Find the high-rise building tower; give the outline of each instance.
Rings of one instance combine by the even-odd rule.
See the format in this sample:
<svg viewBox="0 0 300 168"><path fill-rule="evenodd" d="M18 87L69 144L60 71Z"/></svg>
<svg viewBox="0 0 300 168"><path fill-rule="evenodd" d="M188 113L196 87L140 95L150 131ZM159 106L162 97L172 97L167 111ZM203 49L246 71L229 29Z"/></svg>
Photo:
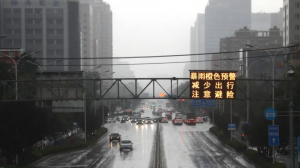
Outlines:
<svg viewBox="0 0 300 168"><path fill-rule="evenodd" d="M284 38L283 43L284 46L287 46L296 42L300 41L300 0L284 0L283 3L283 19L284 17L283 26L284 31L283 38Z"/></svg>
<svg viewBox="0 0 300 168"><path fill-rule="evenodd" d="M21 48L28 53L36 50L40 50L42 51L35 55L39 64L43 66L44 70L48 70L65 71L69 70L72 66L80 68L81 58L79 11L79 2L75 0L10 0L0 0L0 34L5 34L6 38L1 40L1 47L6 48ZM56 58L64 58L63 61L57 62L56 67L52 63L59 60ZM49 64L54 66L45 66Z"/></svg>
<svg viewBox="0 0 300 168"><path fill-rule="evenodd" d="M190 41L191 39L190 46L190 53L193 54L198 54L205 53L205 14L198 14L196 19L195 24L192 28L191 26L191 34ZM191 69L196 70L196 69L200 70L204 70L205 68L205 57L206 56L202 55L197 56L193 55L190 60L196 62L191 62Z"/></svg>
<svg viewBox="0 0 300 168"><path fill-rule="evenodd" d="M94 57L94 24L93 9L91 5L89 4L80 4L80 16L81 30L82 40L81 38L82 48L82 58L85 58L83 59L82 60L82 70L89 70L94 68L90 66L93 65L97 65L97 63L94 63L94 59L88 59Z"/></svg>
<svg viewBox="0 0 300 168"><path fill-rule="evenodd" d="M219 52L219 43L220 39L232 35L234 31L242 27L251 27L251 0L210 0L205 10L205 53ZM206 62L206 69L210 69L212 66L209 64L215 64L212 62ZM207 55L205 59L209 60L211 59L211 55Z"/></svg>
<svg viewBox="0 0 300 168"><path fill-rule="evenodd" d="M110 5L106 3L101 0L82 0L81 3L86 3L90 4L93 8L93 20L94 29L93 27L94 33L93 32L94 38L94 57L101 58L109 58L107 59L99 59L93 60L95 65L96 62L98 66L99 65L103 65L112 64L112 60L111 58L113 55L113 40L112 19L112 12L110 8ZM114 71L112 66L103 66L97 70L101 73L106 72L108 72L105 74L110 74Z"/></svg>

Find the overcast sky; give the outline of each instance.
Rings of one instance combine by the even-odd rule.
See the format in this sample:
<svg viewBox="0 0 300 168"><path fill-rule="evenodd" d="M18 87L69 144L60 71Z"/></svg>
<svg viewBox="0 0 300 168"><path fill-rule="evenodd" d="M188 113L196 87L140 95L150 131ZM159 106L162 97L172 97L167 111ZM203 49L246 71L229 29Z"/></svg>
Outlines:
<svg viewBox="0 0 300 168"><path fill-rule="evenodd" d="M208 0L103 0L110 4L113 14L113 46L114 56L118 57L123 56L140 56L157 55L180 54L188 54L190 51L190 28L195 22L197 13L204 13ZM166 74L166 77L183 77L183 72L184 64L170 64L166 65L153 65L131 66L131 68L134 72L136 77L146 77L153 76L153 74ZM283 0L252 0L252 12L278 12L279 8L283 6ZM190 59L186 57L184 58L145 59L122 59L122 61L126 61L130 63L157 62L185 61Z"/></svg>

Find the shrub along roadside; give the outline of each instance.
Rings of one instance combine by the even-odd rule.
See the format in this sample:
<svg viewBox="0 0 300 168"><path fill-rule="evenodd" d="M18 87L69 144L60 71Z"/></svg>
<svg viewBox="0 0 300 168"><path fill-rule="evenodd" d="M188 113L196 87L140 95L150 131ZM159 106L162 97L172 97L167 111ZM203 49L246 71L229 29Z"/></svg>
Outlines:
<svg viewBox="0 0 300 168"><path fill-rule="evenodd" d="M272 161L257 153L259 152L252 150L251 149L247 150L247 146L243 143L240 142L233 138L231 142L230 138L225 135L218 127L215 126L210 128L210 132L211 132L216 136L217 136L220 141L225 144L233 148L238 152L243 152L245 157L251 161L258 166L259 166L262 168L286 168L286 166L285 165L281 163L275 162L275 164L272 164Z"/></svg>
<svg viewBox="0 0 300 168"><path fill-rule="evenodd" d="M275 162L275 164L272 163L272 160L266 158L259 154L257 151L249 149L244 152L244 156L246 157L257 165L263 168L286 168L286 166L285 165L281 163Z"/></svg>
<svg viewBox="0 0 300 168"><path fill-rule="evenodd" d="M0 165L0 167L9 168L23 168L40 159L48 155L54 154L75 150L86 148L93 145L97 143L98 139L107 132L107 128L103 127L96 131L96 134L93 134L88 137L87 138L87 142L82 141L74 142L76 143L61 146L57 146L49 147L43 150L32 152L30 155L26 156L26 158L24 162L19 164L20 165L3 165L5 166Z"/></svg>
<svg viewBox="0 0 300 168"><path fill-rule="evenodd" d="M213 127L211 127L210 130L212 133L218 137L220 141L229 146L233 148L238 152L245 152L243 151L247 150L247 146L243 143L240 142L233 138L231 141L220 129L215 126Z"/></svg>

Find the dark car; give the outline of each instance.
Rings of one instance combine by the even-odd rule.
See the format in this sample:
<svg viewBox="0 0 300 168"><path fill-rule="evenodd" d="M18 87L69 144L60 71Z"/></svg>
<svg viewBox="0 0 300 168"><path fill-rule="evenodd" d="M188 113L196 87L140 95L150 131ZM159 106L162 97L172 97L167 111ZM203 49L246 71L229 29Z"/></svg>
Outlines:
<svg viewBox="0 0 300 168"><path fill-rule="evenodd" d="M120 142L121 140L121 135L118 133L113 133L110 135L109 136L110 143L111 142L114 140L116 140Z"/></svg>
<svg viewBox="0 0 300 168"><path fill-rule="evenodd" d="M120 123L126 123L126 119L122 118Z"/></svg>
<svg viewBox="0 0 300 168"><path fill-rule="evenodd" d="M137 125L141 125L139 124L143 125L144 123L142 119L138 119L135 124Z"/></svg>
<svg viewBox="0 0 300 168"><path fill-rule="evenodd" d="M172 114L167 114L164 116L170 120L172 120Z"/></svg>

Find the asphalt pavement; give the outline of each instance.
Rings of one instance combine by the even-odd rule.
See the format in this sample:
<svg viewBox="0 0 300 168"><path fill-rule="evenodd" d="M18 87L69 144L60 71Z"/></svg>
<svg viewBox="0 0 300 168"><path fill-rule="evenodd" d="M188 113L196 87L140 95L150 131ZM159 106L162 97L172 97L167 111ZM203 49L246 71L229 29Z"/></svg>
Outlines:
<svg viewBox="0 0 300 168"><path fill-rule="evenodd" d="M109 132L103 136L93 148L52 156L39 161L32 167L39 168L57 168L61 167L76 168L150 168L153 163L153 157L155 142L156 124L150 124L141 126L137 126L128 122L122 125L119 121L115 123L107 124L104 126L107 127ZM213 125L209 123L197 124L196 126L180 125L173 125L171 121L168 123L160 123L161 146L162 156L162 162L163 168L179 168L183 167L188 168L222 168L226 167L235 168L250 168L254 167L245 161L242 155L237 153L232 149L226 147L221 144L216 137L209 132L209 128ZM119 152L119 142L114 142L110 143L108 135L111 133L120 133L122 139L130 139L133 143L133 151L126 152ZM151 110L145 110L144 116L154 117Z"/></svg>
<svg viewBox="0 0 300 168"><path fill-rule="evenodd" d="M146 167L150 167L152 164L152 159L153 147L155 142L154 137L156 129L156 124L151 124L140 126L136 126L135 124L128 121L127 123L123 124L119 122L107 124L104 126L108 128L108 133L103 136L93 148L58 155L47 158L35 163L33 167L38 168L61 168L65 167L72 168L133 168L137 167L141 168ZM130 139L133 143L133 151L126 151L120 152L119 147L119 142L109 142L109 133L117 133L121 134L121 140ZM143 117L152 116L151 110L145 110Z"/></svg>
<svg viewBox="0 0 300 168"><path fill-rule="evenodd" d="M194 168L224 168L228 167L233 168L255 168L244 159L242 154L236 153L233 149L223 146L219 141L214 135L210 133L209 128L213 126L209 123L199 123L194 126L184 124L182 125L173 125L171 121L167 124L161 124L161 136L163 140L164 156L164 164L168 168L179 168L183 167Z"/></svg>

